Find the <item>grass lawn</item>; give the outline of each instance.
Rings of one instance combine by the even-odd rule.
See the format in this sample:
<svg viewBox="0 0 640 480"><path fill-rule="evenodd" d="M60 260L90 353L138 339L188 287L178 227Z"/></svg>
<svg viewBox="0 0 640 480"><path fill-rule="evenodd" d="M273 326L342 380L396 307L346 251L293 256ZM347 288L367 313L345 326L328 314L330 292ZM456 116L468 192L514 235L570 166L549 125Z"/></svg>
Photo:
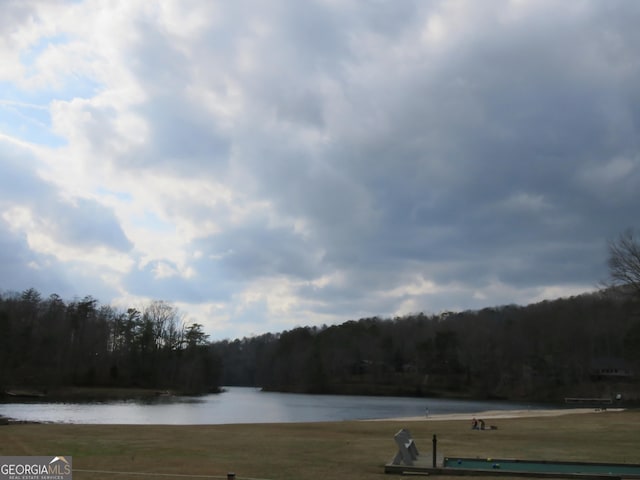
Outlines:
<svg viewBox="0 0 640 480"><path fill-rule="evenodd" d="M486 423L498 426L498 431L471 431L469 421L359 422L185 426L140 426L29 424L0 426L0 455L72 455L75 480L90 479L155 478L151 476L121 475L80 471L85 470L102 471L172 473L183 475L208 475L226 478L227 472L236 472L236 478L321 480L338 479L392 479L401 477L383 474L383 465L393 457L395 450L393 436L401 427L409 428L422 454L430 457L433 433L438 435L438 454L450 456L589 461L625 463L640 463L640 411L625 411L533 418L491 420Z"/></svg>

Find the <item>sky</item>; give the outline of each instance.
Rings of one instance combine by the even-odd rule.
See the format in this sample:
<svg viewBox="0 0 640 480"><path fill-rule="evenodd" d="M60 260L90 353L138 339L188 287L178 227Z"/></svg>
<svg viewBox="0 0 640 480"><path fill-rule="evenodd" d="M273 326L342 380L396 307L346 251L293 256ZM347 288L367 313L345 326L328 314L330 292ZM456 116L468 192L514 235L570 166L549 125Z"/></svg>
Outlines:
<svg viewBox="0 0 640 480"><path fill-rule="evenodd" d="M458 0L386 1L314 0L224 1L202 0L0 0L0 292L17 292L30 288L70 300L90 295L106 305L139 308L156 299L174 304L187 323L200 322L213 341L375 316L386 317L532 303L594 291L607 277L607 243L629 228L640 227L640 2L633 0Z"/></svg>

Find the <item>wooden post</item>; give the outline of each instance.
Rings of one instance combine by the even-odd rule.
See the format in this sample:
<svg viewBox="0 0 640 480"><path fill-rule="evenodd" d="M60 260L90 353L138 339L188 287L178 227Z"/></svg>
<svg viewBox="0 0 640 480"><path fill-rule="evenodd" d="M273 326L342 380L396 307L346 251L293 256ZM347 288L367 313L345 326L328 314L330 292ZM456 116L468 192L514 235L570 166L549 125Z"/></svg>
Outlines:
<svg viewBox="0 0 640 480"><path fill-rule="evenodd" d="M435 433L433 436L432 444L433 442L433 451L432 464L433 468L436 468L437 446L437 437Z"/></svg>

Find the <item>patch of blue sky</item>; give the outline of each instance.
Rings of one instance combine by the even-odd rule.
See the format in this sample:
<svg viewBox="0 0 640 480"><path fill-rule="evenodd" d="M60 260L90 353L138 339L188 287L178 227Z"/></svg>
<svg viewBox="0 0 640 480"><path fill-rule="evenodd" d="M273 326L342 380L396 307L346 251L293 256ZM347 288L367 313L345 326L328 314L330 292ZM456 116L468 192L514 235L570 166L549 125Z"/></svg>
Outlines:
<svg viewBox="0 0 640 480"><path fill-rule="evenodd" d="M66 74L58 79L58 81L47 87L36 90L24 91L19 92L21 97L27 95L28 101L39 103L46 100L48 104L52 100L60 100L67 101L77 98L88 98L97 94L102 87L100 83L89 77L78 73L71 68ZM49 48L68 43L69 37L63 34L41 38L36 44L21 54L20 60L26 70L25 76L28 78L37 75L37 59Z"/></svg>
<svg viewBox="0 0 640 480"><path fill-rule="evenodd" d="M21 53L20 58L20 62L26 67L33 67L39 56L49 48L58 45L62 45L68 43L70 39L66 34L59 34L57 35L41 37L36 44Z"/></svg>
<svg viewBox="0 0 640 480"><path fill-rule="evenodd" d="M63 146L67 143L66 139L54 133L50 113L50 105L55 101L70 101L76 98L88 98L97 94L100 88L100 84L90 79L71 74L64 78L65 83L62 87L56 88L49 87L45 88L25 90L9 82L0 82L0 131L8 135L30 142L53 147Z"/></svg>
<svg viewBox="0 0 640 480"><path fill-rule="evenodd" d="M0 130L3 134L28 142L44 146L57 147L63 146L67 143L66 139L54 133L51 126L50 112L47 106L14 101L10 100L0 99Z"/></svg>
<svg viewBox="0 0 640 480"><path fill-rule="evenodd" d="M153 212L146 211L141 215L136 217L134 221L136 225L136 227L144 229L154 233L165 233L169 234L175 232L175 225L162 219Z"/></svg>
<svg viewBox="0 0 640 480"><path fill-rule="evenodd" d="M50 89L37 89L26 90L18 87L14 84L9 82L0 82L0 101L4 104L9 103L27 105L34 109L48 109L49 103L57 98Z"/></svg>
<svg viewBox="0 0 640 480"><path fill-rule="evenodd" d="M13 85L9 85L5 83L0 83L0 93L4 99L8 99L25 103L47 105L55 100L64 101L70 101L76 98L91 98L100 93L103 88L102 84L89 77L79 75L73 72L70 72L64 76L60 78L58 83L35 89L23 89Z"/></svg>
<svg viewBox="0 0 640 480"><path fill-rule="evenodd" d="M105 187L101 187L96 190L97 195L108 197L113 197L120 201L128 203L133 203L133 197L130 193L121 191L116 191L104 188Z"/></svg>
<svg viewBox="0 0 640 480"><path fill-rule="evenodd" d="M55 91L55 96L56 100L68 101L77 98L91 98L99 94L103 89L103 85L92 78L80 75L74 72L72 72L64 78L63 85Z"/></svg>

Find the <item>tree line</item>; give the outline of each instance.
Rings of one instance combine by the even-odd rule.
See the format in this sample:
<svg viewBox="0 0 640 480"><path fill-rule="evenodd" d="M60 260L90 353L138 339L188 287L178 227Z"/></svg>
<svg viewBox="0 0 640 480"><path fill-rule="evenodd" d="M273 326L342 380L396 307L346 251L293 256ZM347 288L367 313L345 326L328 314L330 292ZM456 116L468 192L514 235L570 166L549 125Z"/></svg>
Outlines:
<svg viewBox="0 0 640 480"><path fill-rule="evenodd" d="M141 309L122 310L100 304L91 297L65 302L55 294L43 299L37 290L0 294L0 386L5 390L15 386L52 390L59 386L132 387L175 390L186 393L216 392L220 385L258 386L268 390L325 393L404 395L556 400L565 396L595 396L608 393L615 386L594 374L599 362L610 361L631 371L640 371L640 317L636 297L619 288L610 288L598 292L525 306L509 305L479 310L431 315L421 313L393 318L374 317L348 321L340 325L299 327L286 331L239 339L210 342L201 324L186 325L175 306L158 300ZM640 396L632 378L618 378L617 389L627 389L628 397Z"/></svg>
<svg viewBox="0 0 640 480"><path fill-rule="evenodd" d="M122 310L99 304L97 300L89 296L82 299L66 302L54 293L45 299L34 288L22 292L0 294L0 387L6 390L14 386L48 390L63 386L144 388L176 390L187 393L195 393L218 390L221 361L210 344L201 324L186 325L175 306L162 301L153 301L141 310L133 308Z"/></svg>
<svg viewBox="0 0 640 480"><path fill-rule="evenodd" d="M284 332L215 343L224 363L222 382L229 385L257 385L269 390L324 393L372 394L525 399L554 401L567 396L597 396L610 394L611 388L626 389L629 398L638 395L631 377L619 376L606 381L599 372L605 362L613 369L637 370L640 365L640 321L636 301L620 292L607 290L600 292L524 306L510 305L473 311L427 315L422 313L389 319L367 318L332 326L295 328Z"/></svg>

